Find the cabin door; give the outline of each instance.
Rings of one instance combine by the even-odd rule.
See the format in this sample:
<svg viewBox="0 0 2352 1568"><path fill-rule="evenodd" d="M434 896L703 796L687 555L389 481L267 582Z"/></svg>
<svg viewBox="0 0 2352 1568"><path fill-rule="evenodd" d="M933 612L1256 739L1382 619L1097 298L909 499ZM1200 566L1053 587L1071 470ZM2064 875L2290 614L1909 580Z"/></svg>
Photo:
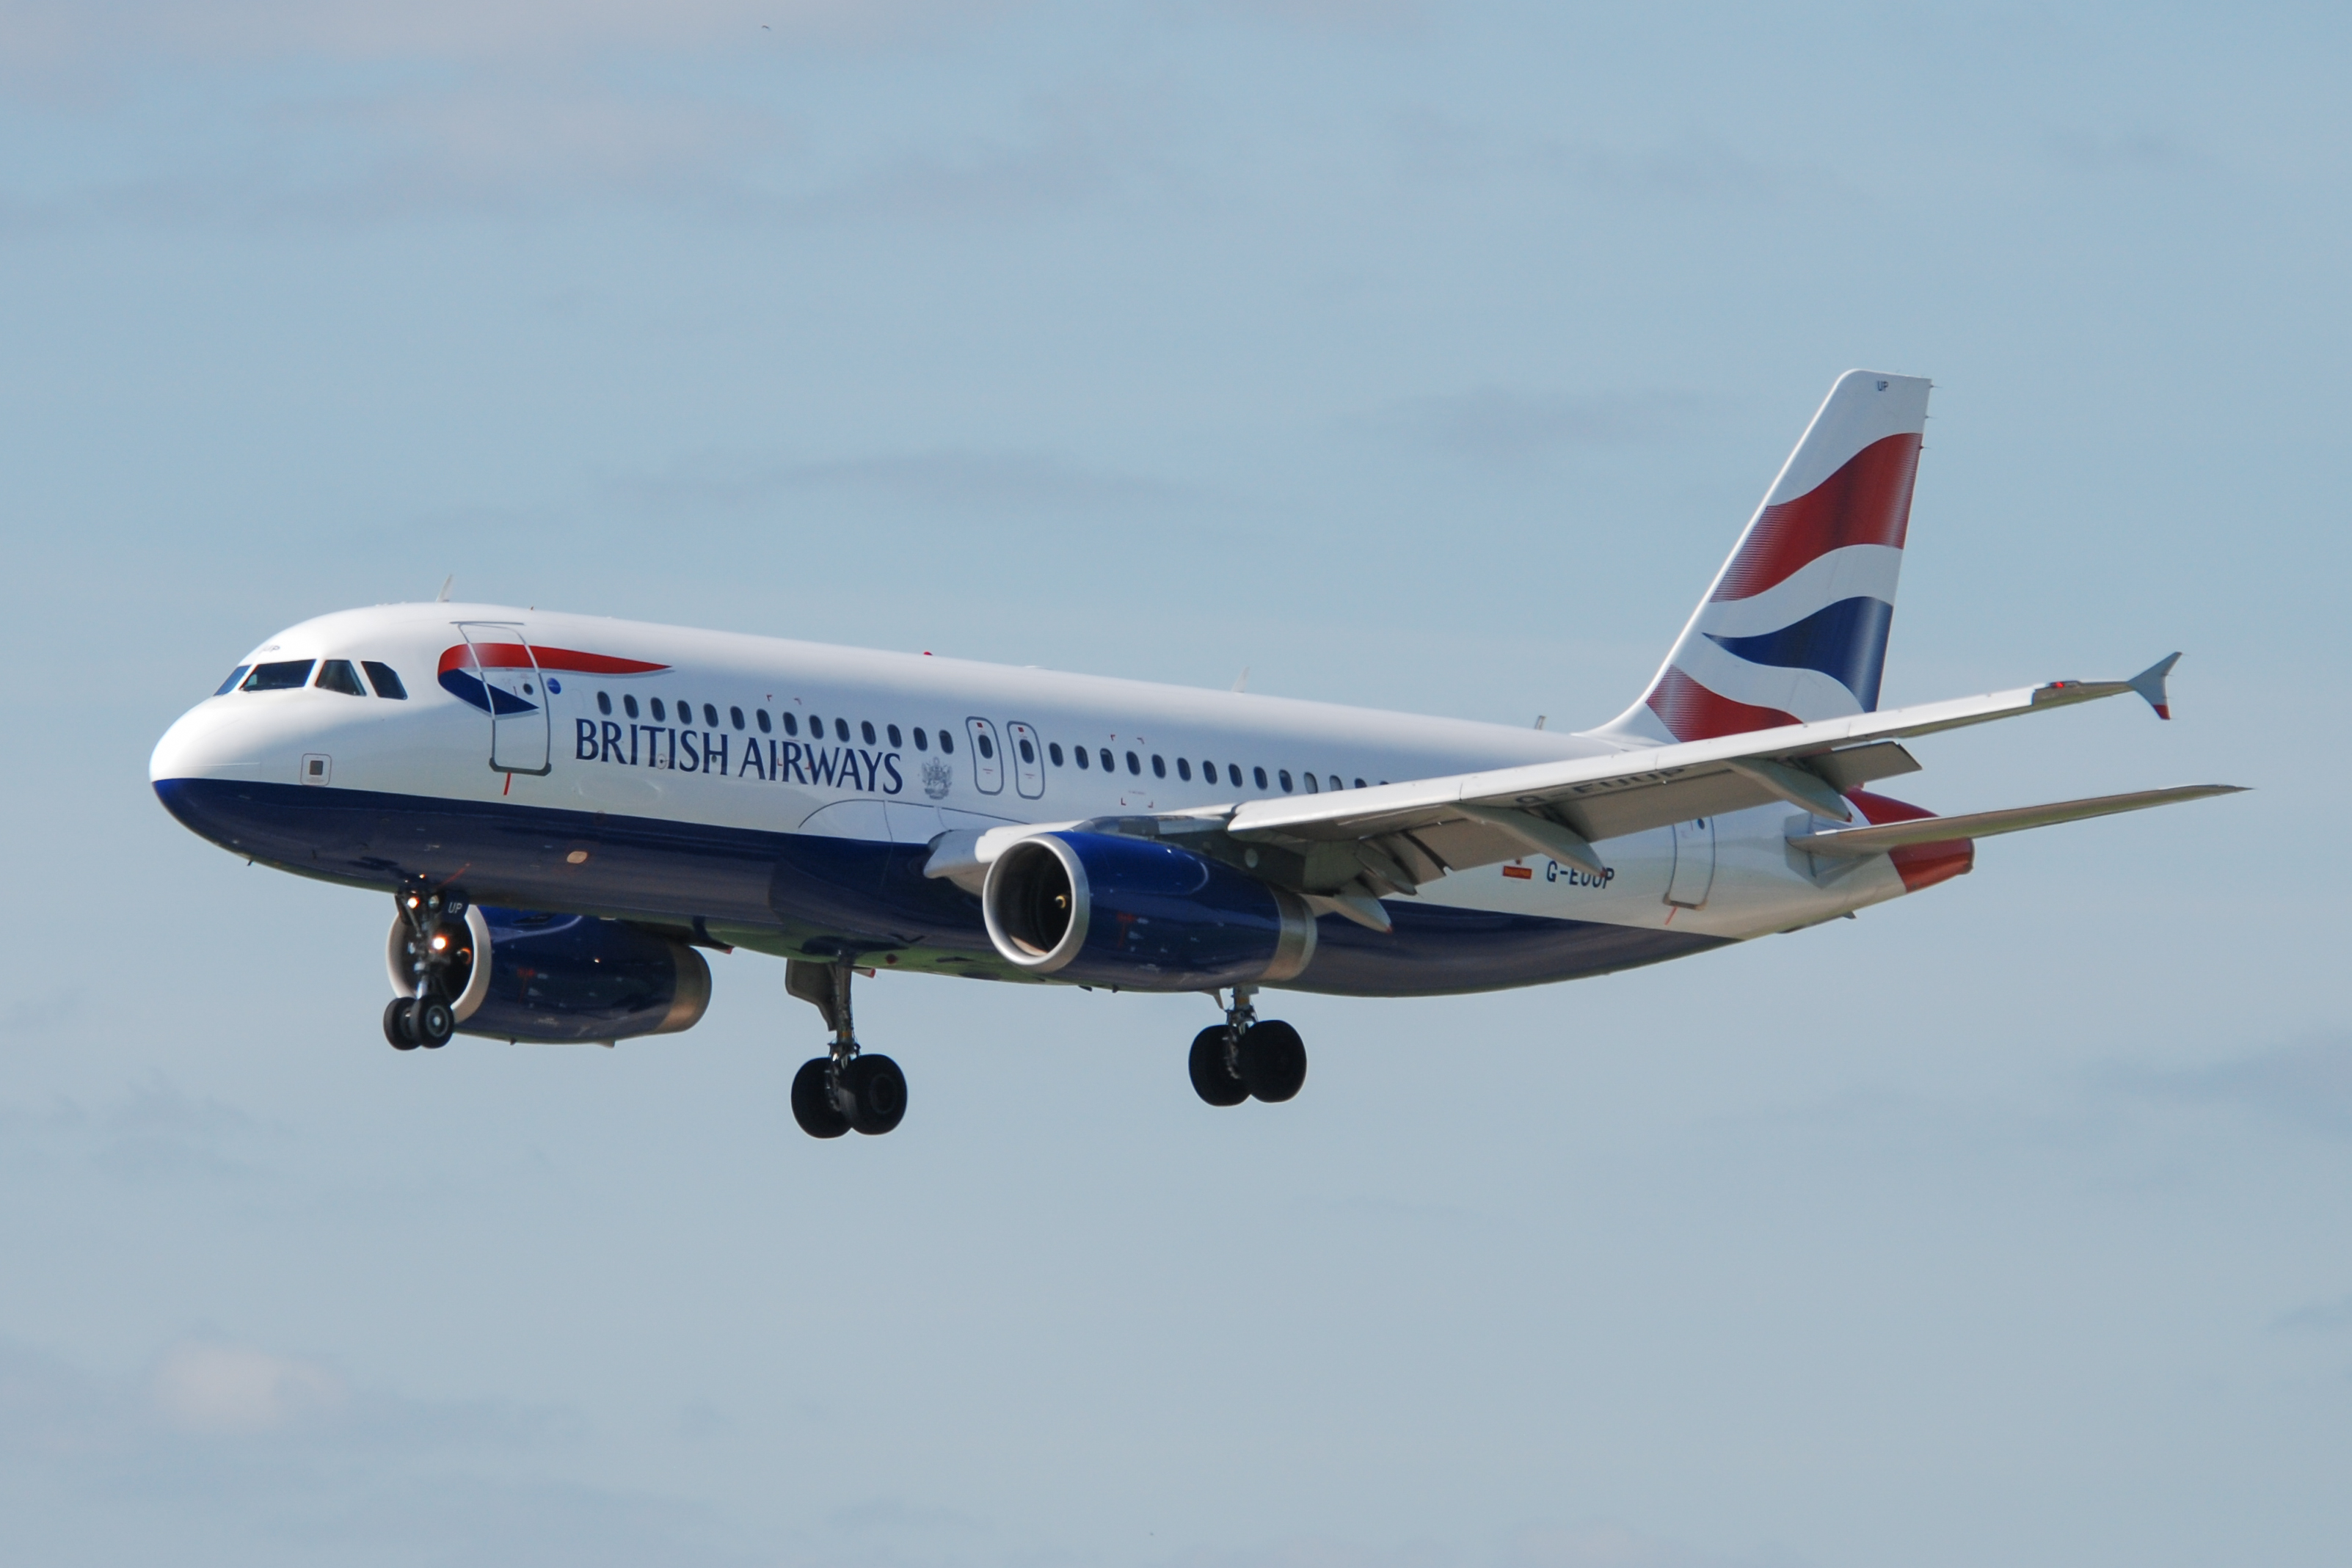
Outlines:
<svg viewBox="0 0 2352 1568"><path fill-rule="evenodd" d="M544 776L551 771L551 720L549 695L535 653L521 628L514 624L459 623L491 708L490 768L497 771Z"/></svg>

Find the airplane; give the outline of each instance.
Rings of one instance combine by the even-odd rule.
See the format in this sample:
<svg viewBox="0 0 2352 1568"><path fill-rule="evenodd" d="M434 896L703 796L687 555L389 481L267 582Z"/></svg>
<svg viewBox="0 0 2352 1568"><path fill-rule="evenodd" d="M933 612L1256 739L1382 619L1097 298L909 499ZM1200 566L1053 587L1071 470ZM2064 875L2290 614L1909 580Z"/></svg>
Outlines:
<svg viewBox="0 0 2352 1568"><path fill-rule="evenodd" d="M1885 711L1877 705L1931 382L1857 370L1839 376L1641 696L1606 724L1569 733L486 604L421 602L328 613L270 636L160 738L150 768L160 802L188 829L249 862L394 897L383 1035L396 1050L440 1049L457 1033L513 1042L614 1042L691 1028L711 995L706 949L783 956L786 991L823 1015L830 1044L798 1070L789 1097L797 1124L816 1138L892 1131L908 1103L904 1071L856 1039L852 981L887 971L1209 996L1223 1014L1191 1044L1192 1086L1212 1106L1295 1097L1307 1068L1300 1032L1255 1010L1267 988L1371 998L1468 993L1608 974L1824 923L1969 873L1978 838L2235 791L2208 784L1942 816L1864 787L1919 769L1906 739L2132 693L2168 720L2170 655L2126 680L2064 681Z"/></svg>

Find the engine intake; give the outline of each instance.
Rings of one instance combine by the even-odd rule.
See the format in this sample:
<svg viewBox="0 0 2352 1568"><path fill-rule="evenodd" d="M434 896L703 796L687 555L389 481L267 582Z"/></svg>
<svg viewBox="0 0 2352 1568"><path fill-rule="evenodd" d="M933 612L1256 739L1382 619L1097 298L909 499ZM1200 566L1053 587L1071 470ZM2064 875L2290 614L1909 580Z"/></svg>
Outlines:
<svg viewBox="0 0 2352 1568"><path fill-rule="evenodd" d="M1316 951L1316 920L1302 900L1205 856L1156 841L1075 831L1022 838L996 857L989 868L982 896L988 936L1002 957L1024 968L1066 979L1146 990L1182 991L1292 979L1305 970Z"/></svg>
<svg viewBox="0 0 2352 1568"><path fill-rule="evenodd" d="M466 938L453 956L449 982L458 992L452 1004L459 1033L544 1043L603 1041L685 1030L701 1020L712 990L708 963L692 946L613 921L472 904L466 913ZM388 937L387 964L395 996L411 996L407 924L395 916Z"/></svg>

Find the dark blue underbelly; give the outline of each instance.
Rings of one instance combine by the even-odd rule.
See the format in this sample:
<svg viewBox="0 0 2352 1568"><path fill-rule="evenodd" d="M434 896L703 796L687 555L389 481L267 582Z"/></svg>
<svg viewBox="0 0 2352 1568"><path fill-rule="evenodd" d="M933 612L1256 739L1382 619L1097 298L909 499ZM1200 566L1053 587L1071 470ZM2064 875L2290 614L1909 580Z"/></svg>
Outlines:
<svg viewBox="0 0 2352 1568"><path fill-rule="evenodd" d="M461 886L477 901L512 907L771 928L808 952L868 955L917 947L991 956L977 898L948 882L921 875L929 848L764 831L498 802L469 803L329 788L183 779L155 783L163 806L191 831L237 853L301 873L388 891L413 878ZM1361 996L1429 995L1518 987L1650 964L1720 945L1718 939L1651 929L1455 908L1418 899L1387 903L1395 931L1382 936L1332 915L1319 921L1315 961L1288 988Z"/></svg>

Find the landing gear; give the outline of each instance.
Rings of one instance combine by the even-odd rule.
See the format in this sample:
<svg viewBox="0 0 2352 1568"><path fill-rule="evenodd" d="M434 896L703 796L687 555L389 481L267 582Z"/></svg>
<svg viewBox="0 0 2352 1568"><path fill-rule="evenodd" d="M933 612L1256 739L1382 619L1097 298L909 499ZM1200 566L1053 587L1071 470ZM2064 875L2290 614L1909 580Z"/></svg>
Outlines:
<svg viewBox="0 0 2352 1568"><path fill-rule="evenodd" d="M1307 1071L1306 1051L1297 1029L1280 1020L1257 1020L1251 998L1255 988L1236 986L1225 1024L1202 1030L1193 1040L1188 1063L1192 1085L1202 1100L1213 1106L1232 1106L1252 1096L1268 1103L1287 1101L1300 1091Z"/></svg>
<svg viewBox="0 0 2352 1568"><path fill-rule="evenodd" d="M440 1049L454 1036L457 1019L449 997L451 970L461 956L471 966L470 942L466 932L467 900L462 894L416 883L404 888L394 898L399 916L408 928L406 946L415 991L414 997L396 998L386 1007L382 1024L387 1040L395 1050Z"/></svg>
<svg viewBox="0 0 2352 1568"><path fill-rule="evenodd" d="M795 1075L790 1096L794 1118L803 1131L815 1138L833 1138L851 1130L876 1136L898 1127L908 1106L907 1080L898 1066L888 1056L862 1053L855 1038L851 1005L851 987L855 970L849 959L824 964L797 960L787 961L787 992L817 1007L834 1035L830 1054L806 1061Z"/></svg>
<svg viewBox="0 0 2352 1568"><path fill-rule="evenodd" d="M1213 1106L1233 1106L1248 1098L1251 1091L1235 1068L1234 1058L1235 1035L1230 1026L1219 1025L1202 1030L1194 1039L1190 1053L1189 1067L1192 1084L1202 1100Z"/></svg>

